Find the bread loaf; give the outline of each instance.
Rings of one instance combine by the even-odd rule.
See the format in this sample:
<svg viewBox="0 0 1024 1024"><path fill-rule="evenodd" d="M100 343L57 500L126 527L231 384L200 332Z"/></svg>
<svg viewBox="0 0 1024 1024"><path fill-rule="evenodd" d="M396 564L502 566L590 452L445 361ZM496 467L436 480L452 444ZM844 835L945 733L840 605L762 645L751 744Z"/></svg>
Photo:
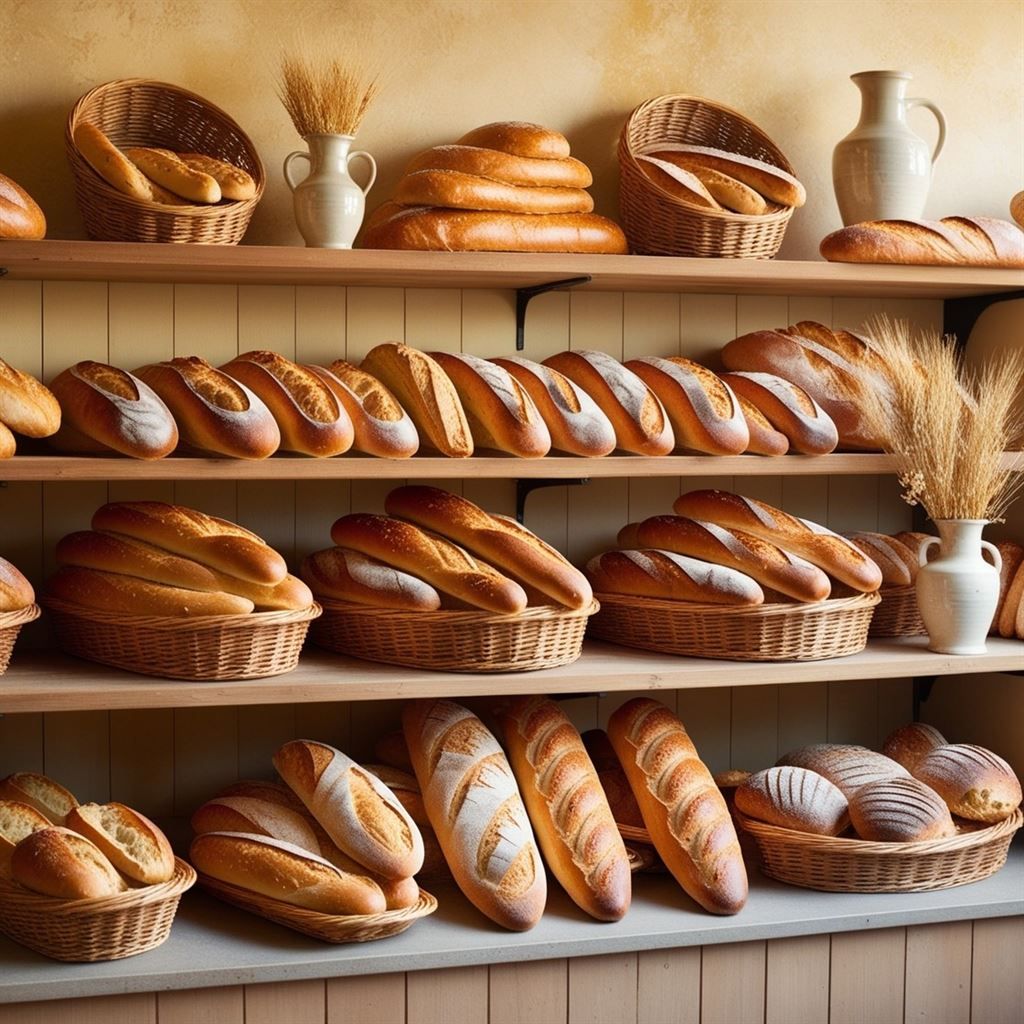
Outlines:
<svg viewBox="0 0 1024 1024"><path fill-rule="evenodd" d="M820 244L820 253L826 260L853 263L924 265L985 266L1011 269L1024 267L1024 232L1012 222L982 217L948 217L938 221L910 220L888 220L864 222L840 229L826 236Z"/></svg>
<svg viewBox="0 0 1024 1024"><path fill-rule="evenodd" d="M1024 191L1016 193L1012 198L1009 207L1012 218L1022 227L1024 227Z"/></svg>
<svg viewBox="0 0 1024 1024"><path fill-rule="evenodd" d="M403 711L403 730L428 814L456 882L468 900L490 919L509 930L524 931L534 926L541 918L546 900L546 878L544 868L513 772L497 741L477 717L460 705L445 700L418 700L407 703Z"/></svg>
<svg viewBox="0 0 1024 1024"><path fill-rule="evenodd" d="M581 734L581 739L594 767L616 823L637 828L644 828L644 822L634 793L605 731L600 729L592 729Z"/></svg>
<svg viewBox="0 0 1024 1024"><path fill-rule="evenodd" d="M496 150L518 156L539 159L561 160L569 157L570 147L566 138L558 132L533 123L514 121L505 121L485 124L467 133L457 140L457 144Z"/></svg>
<svg viewBox="0 0 1024 1024"><path fill-rule="evenodd" d="M996 544L1001 559L1000 580L1000 590L996 608L990 628L989 633L994 635L999 633L1000 620L1012 582L1024 561L1024 547L1011 541L1005 541Z"/></svg>
<svg viewBox="0 0 1024 1024"><path fill-rule="evenodd" d="M773 456L785 455L789 449L789 440L786 435L774 428L762 412L756 406L741 395L736 396L747 423L750 439L746 453Z"/></svg>
<svg viewBox="0 0 1024 1024"><path fill-rule="evenodd" d="M1021 561L1008 584L1004 595L999 613L998 628L1001 637L1024 639L1024 560Z"/></svg>
<svg viewBox="0 0 1024 1024"><path fill-rule="evenodd" d="M35 438L51 436L60 428L61 410L56 398L48 389L32 376L22 372L0 359L0 421L16 433Z"/></svg>
<svg viewBox="0 0 1024 1024"><path fill-rule="evenodd" d="M733 176L697 162L690 168L692 172L723 208L748 216L761 216L770 211L768 204L759 193Z"/></svg>
<svg viewBox="0 0 1024 1024"><path fill-rule="evenodd" d="M1021 785L1009 764L1005 760L986 748L971 744L948 744L932 750L919 760L913 769L913 776L937 792L954 815L974 821L993 823L1007 819L1021 803L1022 796Z"/></svg>
<svg viewBox="0 0 1024 1024"><path fill-rule="evenodd" d="M583 189L509 184L485 177L454 170L427 169L405 174L396 187L394 202L404 206L421 206L531 214L536 215L591 212L594 206L592 197Z"/></svg>
<svg viewBox="0 0 1024 1024"><path fill-rule="evenodd" d="M720 210L721 206L704 184L696 175L665 160L650 156L638 155L637 159L640 169L649 179L674 198L693 205L712 210Z"/></svg>
<svg viewBox="0 0 1024 1024"><path fill-rule="evenodd" d="M88 802L72 809L67 816L66 823L67 827L90 840L123 875L141 884L158 884L170 880L174 873L175 863L173 851L164 833L150 820L138 812L120 803L97 804Z"/></svg>
<svg viewBox="0 0 1024 1024"><path fill-rule="evenodd" d="M10 856L17 844L24 838L34 832L51 826L51 822L40 812L24 802L0 798L0 878L10 878Z"/></svg>
<svg viewBox="0 0 1024 1024"><path fill-rule="evenodd" d="M930 725L920 722L914 722L894 730L885 740L881 752L900 764L912 774L919 761L937 747L944 746L948 742L939 730Z"/></svg>
<svg viewBox="0 0 1024 1024"><path fill-rule="evenodd" d="M32 605L36 599L33 587L20 571L11 563L0 556L0 613L17 611Z"/></svg>
<svg viewBox="0 0 1024 1024"><path fill-rule="evenodd" d="M177 195L199 204L217 204L222 197L219 183L210 175L190 167L170 151L143 147L131 147L124 150L124 154L148 178Z"/></svg>
<svg viewBox="0 0 1024 1024"><path fill-rule="evenodd" d="M735 804L738 810L749 817L784 828L818 835L837 836L849 825L849 806L846 796L822 775L808 769L792 766L777 766L753 774L735 790Z"/></svg>
<svg viewBox="0 0 1024 1024"><path fill-rule="evenodd" d="M589 169L583 162L571 157L557 158L540 158L519 156L496 149L464 145L442 145L421 152L409 162L404 171L406 175L425 170L449 170L477 176L512 185L574 189L587 189L594 179Z"/></svg>
<svg viewBox="0 0 1024 1024"><path fill-rule="evenodd" d="M64 827L52 826L31 833L21 840L11 853L10 864L11 878L20 885L44 895L66 900L97 899L118 894L126 888L125 882L102 852L88 839Z"/></svg>
<svg viewBox="0 0 1024 1024"><path fill-rule="evenodd" d="M74 127L73 142L79 153L102 178L117 191L139 200L153 202L154 196L150 180L122 151L118 149L100 129L87 122L80 122Z"/></svg>
<svg viewBox="0 0 1024 1024"><path fill-rule="evenodd" d="M288 806L285 798L279 803L256 796L227 795L216 797L202 805L193 814L189 823L196 834L212 832L234 832L269 836L317 855L322 855L316 835L302 814Z"/></svg>
<svg viewBox="0 0 1024 1024"><path fill-rule="evenodd" d="M843 329L834 329L815 321L804 320L780 330L782 334L812 342L821 348L827 350L843 360L856 371L863 371L888 381L891 371L891 366L882 354L866 339Z"/></svg>
<svg viewBox="0 0 1024 1024"><path fill-rule="evenodd" d="M174 416L182 442L193 449L237 458L262 459L272 454L280 446L281 434L274 416L259 397L245 386L198 357L193 356L142 367L133 372L159 395Z"/></svg>
<svg viewBox="0 0 1024 1024"><path fill-rule="evenodd" d="M655 700L635 697L616 710L609 719L607 733L636 795L646 827L661 858L687 894L708 911L719 914L736 914L746 902L748 883L737 837L726 803L706 766L700 759L680 720L667 708Z"/></svg>
<svg viewBox="0 0 1024 1024"><path fill-rule="evenodd" d="M255 198L257 191L256 182L250 174L240 167L204 154L196 153L177 153L178 159L191 169L205 174L215 179L220 188L222 198L230 200L246 200Z"/></svg>
<svg viewBox="0 0 1024 1024"><path fill-rule="evenodd" d="M823 776L831 782L849 799L858 788L869 783L910 777L905 768L893 760L879 753L863 748L854 746L822 744L806 747L789 753L779 760L778 765L789 765L809 769Z"/></svg>
<svg viewBox="0 0 1024 1024"><path fill-rule="evenodd" d="M536 458L547 454L551 446L551 438L546 425L529 394L508 371L492 362L473 355L438 351L430 353L454 384L472 433L474 449L481 448L504 451L521 458Z"/></svg>
<svg viewBox="0 0 1024 1024"><path fill-rule="evenodd" d="M45 217L40 207L24 189L7 176L0 174L0 239L12 239L35 240L45 237L46 225Z"/></svg>
<svg viewBox="0 0 1024 1024"><path fill-rule="evenodd" d="M38 773L26 772L15 772L0 780L0 800L9 800L24 803L40 812L51 822L56 825L64 825L67 814L79 804L75 796L62 786L46 776Z"/></svg>
<svg viewBox="0 0 1024 1024"><path fill-rule="evenodd" d="M905 587L913 583L917 573L918 563L914 553L899 541L883 534L866 532L848 533L847 538L869 557L879 568L882 573L883 586L892 587Z"/></svg>
<svg viewBox="0 0 1024 1024"><path fill-rule="evenodd" d="M434 588L418 578L359 552L341 547L334 547L308 555L302 563L300 574L317 596L339 601L409 611L433 611L441 608L441 597Z"/></svg>
<svg viewBox="0 0 1024 1024"><path fill-rule="evenodd" d="M913 778L897 778L866 784L858 788L850 797L849 806L850 820L858 836L866 840L880 842L911 842L945 838L956 834L956 829L946 805L935 791Z"/></svg>
<svg viewBox="0 0 1024 1024"><path fill-rule="evenodd" d="M872 592L881 587L882 575L875 563L849 541L830 530L813 522L792 516L765 503L728 492L713 490L697 490L681 495L673 504L676 514L750 533L808 561L857 591Z"/></svg>
<svg viewBox="0 0 1024 1024"><path fill-rule="evenodd" d="M16 440L12 432L0 421L0 460L11 458L15 454L17 445Z"/></svg>

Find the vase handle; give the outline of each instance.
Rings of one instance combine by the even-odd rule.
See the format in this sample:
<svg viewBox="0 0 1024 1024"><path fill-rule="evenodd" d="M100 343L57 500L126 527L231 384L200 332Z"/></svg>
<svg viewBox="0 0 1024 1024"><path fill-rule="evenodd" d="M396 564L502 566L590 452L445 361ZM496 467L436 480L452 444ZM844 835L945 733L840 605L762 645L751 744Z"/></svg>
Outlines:
<svg viewBox="0 0 1024 1024"><path fill-rule="evenodd" d="M291 171L291 165L295 159L303 159L312 164L309 153L302 151L296 151L289 154L285 159L283 163L283 175L290 189L294 192L299 183L293 179Z"/></svg>
<svg viewBox="0 0 1024 1024"><path fill-rule="evenodd" d="M361 158L369 165L370 173L369 179L365 186L359 186L365 196L372 187L375 181L377 174L377 167L374 159L368 152L362 151L354 151L348 155L347 162L349 165L354 159Z"/></svg>
<svg viewBox="0 0 1024 1024"><path fill-rule="evenodd" d="M928 553L932 546L941 543L941 538L932 536L922 541L919 550L919 565L922 567L928 563Z"/></svg>
<svg viewBox="0 0 1024 1024"><path fill-rule="evenodd" d="M946 136L946 121L941 109L929 100L922 98L908 98L906 102L906 110L915 107L924 107L932 113L938 122L938 137L931 157L932 165L936 162L943 148Z"/></svg>
<svg viewBox="0 0 1024 1024"><path fill-rule="evenodd" d="M1002 569L1002 558L997 546L986 540L981 540L982 549L988 551L992 558L997 573L1001 573Z"/></svg>

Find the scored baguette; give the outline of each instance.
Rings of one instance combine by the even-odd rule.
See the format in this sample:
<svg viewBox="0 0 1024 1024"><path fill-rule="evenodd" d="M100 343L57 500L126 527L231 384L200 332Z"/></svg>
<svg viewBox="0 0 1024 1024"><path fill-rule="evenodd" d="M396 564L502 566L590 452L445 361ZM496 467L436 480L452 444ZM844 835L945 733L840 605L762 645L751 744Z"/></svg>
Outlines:
<svg viewBox="0 0 1024 1024"><path fill-rule="evenodd" d="M177 195L196 203L205 204L217 204L222 198L220 185L212 176L189 166L168 150L140 147L131 147L124 150L124 154L148 178Z"/></svg>
<svg viewBox="0 0 1024 1024"><path fill-rule="evenodd" d="M412 611L435 611L441 607L441 599L436 589L418 578L359 552L341 547L334 547L310 554L302 563L300 574L317 596L364 605Z"/></svg>
<svg viewBox="0 0 1024 1024"><path fill-rule="evenodd" d="M67 828L52 826L32 832L21 840L11 853L10 864L11 878L20 885L44 895L67 900L98 899L118 894L126 889L126 883L100 849L88 839Z"/></svg>
<svg viewBox="0 0 1024 1024"><path fill-rule="evenodd" d="M155 201L152 184L145 174L97 127L87 122L79 122L73 130L73 142L81 155L101 178L118 191L135 199L151 202Z"/></svg>
<svg viewBox="0 0 1024 1024"><path fill-rule="evenodd" d="M747 454L756 454L770 456L783 456L789 451L789 440L786 435L774 428L761 411L741 395L737 394L737 399L746 420L750 437L750 441L746 450Z"/></svg>
<svg viewBox="0 0 1024 1024"><path fill-rule="evenodd" d="M253 177L245 170L231 163L201 153L179 153L175 155L189 168L206 174L214 178L220 187L222 198L232 200L246 200L254 198L257 192L257 186Z"/></svg>
<svg viewBox="0 0 1024 1024"><path fill-rule="evenodd" d="M696 175L665 160L650 156L639 155L637 159L641 170L649 179L673 197L688 203L712 210L720 210L721 206L702 181Z"/></svg>

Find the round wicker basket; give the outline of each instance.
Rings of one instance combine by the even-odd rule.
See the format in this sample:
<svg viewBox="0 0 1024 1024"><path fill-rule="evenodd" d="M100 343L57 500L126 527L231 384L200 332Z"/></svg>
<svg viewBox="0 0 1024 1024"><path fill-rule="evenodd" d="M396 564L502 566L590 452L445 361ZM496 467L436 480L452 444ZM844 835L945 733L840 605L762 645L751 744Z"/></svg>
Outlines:
<svg viewBox="0 0 1024 1024"><path fill-rule="evenodd" d="M41 610L37 604L33 604L26 607L12 612L0 613L0 675L5 673L10 661L15 643L22 627L40 616Z"/></svg>
<svg viewBox="0 0 1024 1024"><path fill-rule="evenodd" d="M65 131L65 148L75 181L76 198L90 239L145 242L186 242L212 244L237 244L242 238L266 184L266 172L253 143L230 116L198 95L171 84L141 78L114 81L98 86L81 97L70 110ZM73 134L79 122L91 123L105 133L117 148L137 146L166 148L178 152L199 152L231 163L247 171L256 181L256 195L251 199L204 205L169 206L140 200L117 191L95 172L75 146Z"/></svg>
<svg viewBox="0 0 1024 1024"><path fill-rule="evenodd" d="M647 255L771 259L778 251L794 208L770 204L769 213L758 216L711 210L676 198L647 177L636 158L667 143L683 143L714 148L764 161L792 174L796 173L774 142L750 120L730 108L703 98L680 94L655 97L635 107L625 123L617 146L620 171L620 209L623 226L633 254Z"/></svg>
<svg viewBox="0 0 1024 1024"><path fill-rule="evenodd" d="M880 603L872 619L869 631L870 636L890 637L926 635L927 630L921 618L917 601L916 588L912 585L905 587L895 587L879 590Z"/></svg>

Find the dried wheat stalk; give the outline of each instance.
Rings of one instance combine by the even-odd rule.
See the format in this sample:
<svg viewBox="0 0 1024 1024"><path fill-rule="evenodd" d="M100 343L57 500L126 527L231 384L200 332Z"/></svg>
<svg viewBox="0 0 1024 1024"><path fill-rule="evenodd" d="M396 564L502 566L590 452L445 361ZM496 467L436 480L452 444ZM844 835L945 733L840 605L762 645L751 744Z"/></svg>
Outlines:
<svg viewBox="0 0 1024 1024"><path fill-rule="evenodd" d="M355 62L326 56L316 48L305 46L299 52L282 55L278 84L278 94L300 137L316 134L356 134L379 87L379 78Z"/></svg>

